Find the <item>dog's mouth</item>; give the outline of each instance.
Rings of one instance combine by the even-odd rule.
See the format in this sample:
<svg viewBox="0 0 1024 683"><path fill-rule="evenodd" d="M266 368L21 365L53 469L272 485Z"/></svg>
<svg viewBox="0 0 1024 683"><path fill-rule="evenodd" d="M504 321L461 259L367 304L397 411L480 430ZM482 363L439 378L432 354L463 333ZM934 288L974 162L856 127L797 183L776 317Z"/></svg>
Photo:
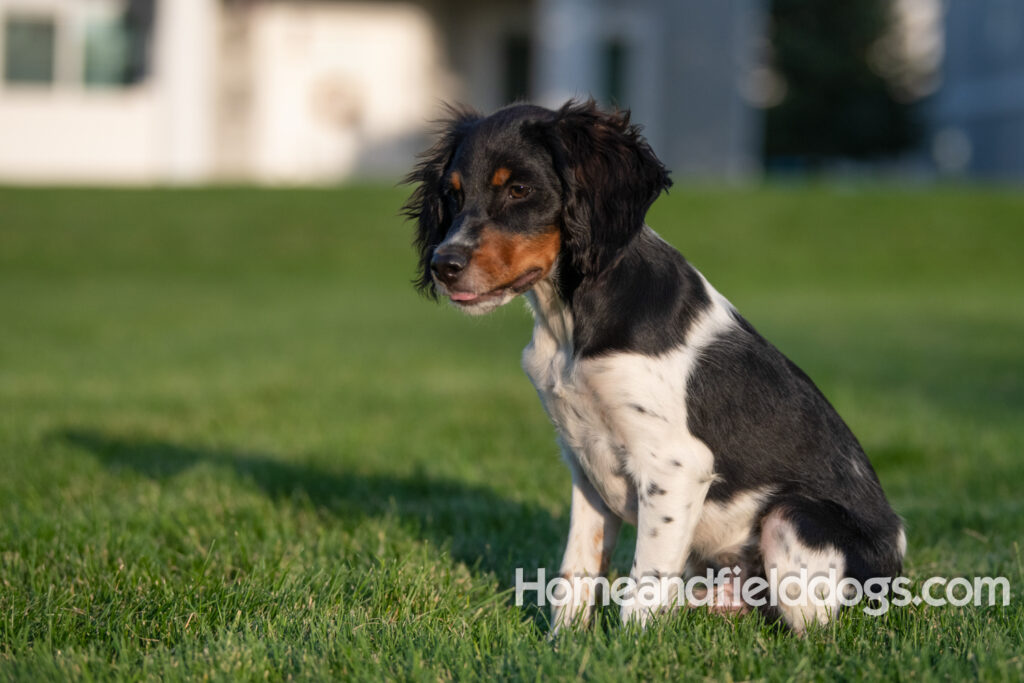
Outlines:
<svg viewBox="0 0 1024 683"><path fill-rule="evenodd" d="M531 268L511 282L482 293L478 293L449 290L449 297L453 303L464 306L468 306L501 298L510 292L517 295L527 291L543 277L543 270L539 268Z"/></svg>

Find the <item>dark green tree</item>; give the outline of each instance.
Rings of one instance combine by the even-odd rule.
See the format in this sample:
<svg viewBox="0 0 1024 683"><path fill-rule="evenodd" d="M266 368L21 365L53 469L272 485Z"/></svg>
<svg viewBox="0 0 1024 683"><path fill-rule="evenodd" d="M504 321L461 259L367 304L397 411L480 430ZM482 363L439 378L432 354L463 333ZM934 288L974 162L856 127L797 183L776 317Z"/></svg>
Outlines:
<svg viewBox="0 0 1024 683"><path fill-rule="evenodd" d="M891 0L771 0L770 39L773 66L784 85L784 94L778 103L765 111L765 156L770 168L786 158L813 167L830 158L870 159L894 155L911 147L916 139L913 105L897 96L898 87L887 80L873 64L873 56L893 29L895 20Z"/></svg>

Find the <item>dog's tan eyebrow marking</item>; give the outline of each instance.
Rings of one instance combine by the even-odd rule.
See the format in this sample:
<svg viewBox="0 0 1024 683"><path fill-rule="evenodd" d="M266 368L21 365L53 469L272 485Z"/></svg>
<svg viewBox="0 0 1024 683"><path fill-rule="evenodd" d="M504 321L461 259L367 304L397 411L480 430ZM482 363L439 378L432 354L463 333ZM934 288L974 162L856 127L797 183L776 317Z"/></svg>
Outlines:
<svg viewBox="0 0 1024 683"><path fill-rule="evenodd" d="M491 185L498 187L502 186L508 180L511 175L510 170L504 167L499 167L494 173L491 180Z"/></svg>
<svg viewBox="0 0 1024 683"><path fill-rule="evenodd" d="M462 187L462 181L461 174L457 171L453 171L450 175L449 179L451 185L453 189L457 191L461 191Z"/></svg>

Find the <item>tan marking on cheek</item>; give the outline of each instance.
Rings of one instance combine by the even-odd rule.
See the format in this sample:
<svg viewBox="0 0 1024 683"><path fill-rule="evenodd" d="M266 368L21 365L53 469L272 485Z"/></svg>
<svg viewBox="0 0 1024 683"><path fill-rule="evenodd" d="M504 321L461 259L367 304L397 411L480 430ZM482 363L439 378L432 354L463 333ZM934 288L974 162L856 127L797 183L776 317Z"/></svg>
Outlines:
<svg viewBox="0 0 1024 683"><path fill-rule="evenodd" d="M450 183L453 189L457 191L462 191L462 181L461 174L457 171L453 171L450 176Z"/></svg>
<svg viewBox="0 0 1024 683"><path fill-rule="evenodd" d="M494 173L491 180L491 185L498 187L502 186L509 178L511 174L510 170L504 167L499 167Z"/></svg>
<svg viewBox="0 0 1024 683"><path fill-rule="evenodd" d="M520 253L520 258L525 265L517 269L521 273L532 267L539 267L546 277L559 253L561 244L559 230L554 226L550 226L548 231L527 241Z"/></svg>
<svg viewBox="0 0 1024 683"><path fill-rule="evenodd" d="M490 288L510 284L520 276L532 269L540 269L543 277L547 275L559 253L560 245L560 235L556 226L548 226L547 232L537 235L511 235L490 227L484 229L481 234L480 245L472 257L472 264L481 270Z"/></svg>

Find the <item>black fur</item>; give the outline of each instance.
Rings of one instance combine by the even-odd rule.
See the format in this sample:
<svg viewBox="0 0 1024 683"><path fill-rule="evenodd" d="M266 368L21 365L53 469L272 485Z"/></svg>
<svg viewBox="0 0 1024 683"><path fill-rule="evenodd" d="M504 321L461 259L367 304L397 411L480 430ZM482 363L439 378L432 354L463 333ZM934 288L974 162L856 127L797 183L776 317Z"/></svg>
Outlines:
<svg viewBox="0 0 1024 683"><path fill-rule="evenodd" d="M688 429L708 445L714 455L717 479L709 489L708 500L725 501L744 491L769 486L778 488L765 510L780 507L795 524L803 540L811 547L835 545L847 554L850 575L863 579L876 575L889 576L900 572L900 559L892 543L902 525L886 499L878 479L857 439L812 381L737 314L738 326L705 349L687 388ZM853 462L859 465L857 473L852 468Z"/></svg>
<svg viewBox="0 0 1024 683"><path fill-rule="evenodd" d="M667 171L625 113L605 113L592 102L569 102L556 112L531 105L514 105L485 119L471 110L453 109L436 144L421 156L421 161L405 181L417 185L403 211L417 222L416 244L419 254L418 288L431 296L436 295L429 266L434 250L453 229L460 229L467 220L483 225L492 220L501 220L504 229L525 232L533 225L553 219L561 228L562 248L558 277L560 293L573 304L576 326L577 353L581 358L629 349L656 355L682 343L690 323L710 301L698 275L675 249L643 230L645 214L657 196L671 185ZM499 215L493 206L462 206L445 183L445 174L457 165L477 177L488 178L488 169L500 164L515 167L521 176L542 176L537 157L556 174L560 193L533 202L535 210L517 225L513 215ZM625 309L633 313L627 320L620 315Z"/></svg>
<svg viewBox="0 0 1024 683"><path fill-rule="evenodd" d="M625 114L601 112L593 102L570 102L557 111L519 104L486 118L465 110L455 111L438 143L426 153L408 180L418 184L405 210L418 221L419 289L434 294L429 264L435 248L451 233L461 230L472 236L485 225L516 233L529 233L544 225L557 225L561 241L556 277L558 293L573 314L573 352L579 359L626 351L655 357L685 345L695 321L712 305L711 293L698 272L674 249L643 224L649 206L671 183L666 170ZM792 523L801 539L812 548L834 545L846 555L848 575L861 579L899 574L902 557L896 541L902 527L857 439L811 380L736 313L735 325L704 348L688 381L686 399L689 430L713 452L715 477L708 494L709 501L728 501L744 491L773 489L760 517L777 510ZM487 179L499 165L536 186L529 200L510 203ZM459 193L446 186L446 176L454 167L478 184ZM654 482L638 493L641 504L668 492ZM744 561L747 571L760 572L755 547ZM659 406L632 404L635 411L658 418Z"/></svg>
<svg viewBox="0 0 1024 683"><path fill-rule="evenodd" d="M584 277L571 294L576 352L580 358L591 357L618 351L631 351L654 356L684 344L691 324L710 304L710 298L699 275L676 250L649 232L642 232L620 250L615 260L603 270Z"/></svg>
<svg viewBox="0 0 1024 683"><path fill-rule="evenodd" d="M534 128L550 153L563 187L562 206L563 247L562 294L572 302L575 324L576 353L580 358L628 350L656 355L682 343L690 323L708 303L708 296L697 274L673 248L643 230L646 213L657 196L671 185L666 169L626 115L601 113L592 101L584 104L568 103L556 113L554 123Z"/></svg>
<svg viewBox="0 0 1024 683"><path fill-rule="evenodd" d="M563 239L569 259L581 276L592 276L601 272L627 243L641 231L647 211L659 194L671 185L667 170L641 136L639 127L630 124L628 112L611 114L600 111L592 100L585 103L570 102L557 111L552 122L541 122L532 128L551 155L563 189Z"/></svg>
<svg viewBox="0 0 1024 683"><path fill-rule="evenodd" d="M414 282L419 290L432 297L436 296L429 266L433 251L444 238L450 228L453 216L451 204L446 199L443 176L456 150L474 124L482 118L480 114L468 108L449 107L449 118L441 123L442 130L435 144L419 157L420 161L403 182L417 185L403 208L403 214L417 222L415 243L420 259L418 276Z"/></svg>

